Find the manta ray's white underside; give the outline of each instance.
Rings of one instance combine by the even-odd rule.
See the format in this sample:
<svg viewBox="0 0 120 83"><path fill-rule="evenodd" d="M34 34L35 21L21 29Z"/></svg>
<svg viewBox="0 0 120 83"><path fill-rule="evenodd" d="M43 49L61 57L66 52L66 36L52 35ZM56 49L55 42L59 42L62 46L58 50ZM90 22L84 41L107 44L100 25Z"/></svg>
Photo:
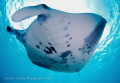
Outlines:
<svg viewBox="0 0 120 83"><path fill-rule="evenodd" d="M18 22L23 20L29 17L36 15L38 15L38 16L31 24L27 30L22 31L13 29L10 27L7 28L8 31L15 34L20 41L22 42L26 49L28 56L33 63L44 68L45 68L56 71L65 72L77 72L81 70L86 64L89 60L91 56L92 56L99 41L103 32L106 22L106 20L102 17L98 15L90 13L84 13L78 14L72 13L68 13L53 9L50 8L43 4L35 6L27 7L26 7L19 10L12 16L13 21Z"/></svg>

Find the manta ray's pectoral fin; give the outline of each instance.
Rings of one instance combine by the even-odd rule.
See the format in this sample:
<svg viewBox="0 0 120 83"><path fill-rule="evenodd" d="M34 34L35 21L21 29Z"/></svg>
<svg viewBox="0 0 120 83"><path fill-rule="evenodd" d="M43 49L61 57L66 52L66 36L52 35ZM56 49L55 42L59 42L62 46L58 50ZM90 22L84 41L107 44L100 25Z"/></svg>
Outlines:
<svg viewBox="0 0 120 83"><path fill-rule="evenodd" d="M14 22L19 22L33 16L38 15L45 14L48 12L46 10L50 8L48 7L44 4L42 4L35 6L31 6L25 7L17 11L13 14L12 19Z"/></svg>
<svg viewBox="0 0 120 83"><path fill-rule="evenodd" d="M14 29L9 26L7 26L7 30L10 34L15 35L16 35L17 39L20 39L18 40L23 41L23 39L25 35L26 30L18 30Z"/></svg>

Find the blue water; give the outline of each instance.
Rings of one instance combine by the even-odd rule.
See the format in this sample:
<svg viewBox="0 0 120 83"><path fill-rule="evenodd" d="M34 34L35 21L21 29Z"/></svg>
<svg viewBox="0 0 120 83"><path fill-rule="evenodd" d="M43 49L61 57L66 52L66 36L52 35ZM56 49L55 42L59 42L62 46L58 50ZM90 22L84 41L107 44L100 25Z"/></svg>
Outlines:
<svg viewBox="0 0 120 83"><path fill-rule="evenodd" d="M12 7L22 5L23 1L22 0L16 1L18 0L0 0L0 83L67 83L65 82L70 83L120 83L120 1L118 0L86 0L87 6L89 6L90 11L94 13L96 13L103 16L103 17L107 19L107 30L103 33L108 33L108 34L99 44L94 54L86 66L79 72L80 76L76 73L67 73L55 72L50 70L44 69L33 64L31 62L27 56L25 49L21 43L17 40L16 40L15 36L10 35L6 30L6 26L11 25L9 16L8 16L12 11ZM109 30L109 33L106 31ZM20 3L20 4L17 3L21 2ZM17 9L18 8L14 9L17 10ZM20 26L23 27L23 25Z"/></svg>

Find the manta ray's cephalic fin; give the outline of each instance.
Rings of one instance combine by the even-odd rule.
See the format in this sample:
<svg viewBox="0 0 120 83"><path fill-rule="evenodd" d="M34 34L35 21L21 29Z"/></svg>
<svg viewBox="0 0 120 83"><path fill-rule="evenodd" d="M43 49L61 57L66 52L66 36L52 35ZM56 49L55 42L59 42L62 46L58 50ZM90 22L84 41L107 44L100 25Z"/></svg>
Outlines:
<svg viewBox="0 0 120 83"><path fill-rule="evenodd" d="M44 14L48 12L45 10L49 8L44 4L42 4L35 6L31 6L25 7L19 10L13 14L12 19L14 22L19 22L26 19L27 18L37 15Z"/></svg>

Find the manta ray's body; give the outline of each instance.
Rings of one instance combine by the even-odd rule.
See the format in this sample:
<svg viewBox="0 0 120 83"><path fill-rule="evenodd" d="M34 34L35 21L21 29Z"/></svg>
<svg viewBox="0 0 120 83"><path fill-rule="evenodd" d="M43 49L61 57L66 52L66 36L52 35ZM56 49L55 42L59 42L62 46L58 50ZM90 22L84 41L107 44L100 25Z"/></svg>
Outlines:
<svg viewBox="0 0 120 83"><path fill-rule="evenodd" d="M13 21L18 22L25 19L26 18L36 15L38 15L38 16L29 27L28 29L22 31L20 30L16 30L9 27L7 27L7 30L12 33L14 33L17 37L23 44L25 47L27 51L28 56L33 63L44 68L45 68L56 71L65 72L77 72L81 70L86 64L89 60L91 56L92 56L99 41L103 32L106 22L106 20L102 17L98 15L90 13L75 14L69 13L64 12L52 9L43 4L40 5L31 7L26 7L17 11L12 17Z"/></svg>

